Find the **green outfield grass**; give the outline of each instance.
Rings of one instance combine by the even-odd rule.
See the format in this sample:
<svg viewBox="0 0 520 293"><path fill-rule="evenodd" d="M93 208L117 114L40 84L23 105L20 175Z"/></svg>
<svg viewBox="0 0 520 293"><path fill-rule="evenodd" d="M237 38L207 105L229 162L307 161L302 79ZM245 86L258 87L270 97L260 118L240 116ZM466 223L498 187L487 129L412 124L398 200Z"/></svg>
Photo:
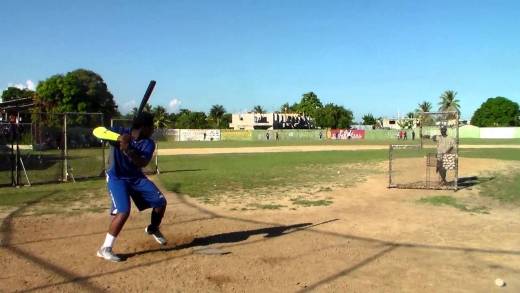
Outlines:
<svg viewBox="0 0 520 293"><path fill-rule="evenodd" d="M160 164L162 172L158 177L167 189L197 198L207 202L214 202L223 196L250 198L254 197L277 196L282 197L288 194L292 203L299 206L326 205L330 204L330 200L326 198L306 199L308 195L330 191L335 187L349 186L377 172L386 173L386 167L376 167L376 163L385 161L388 157L387 150L368 150L366 151L339 151L317 152L239 154L201 155L166 156L161 158ZM62 211L73 202L98 202L92 208L102 210L110 204L106 198L105 180L98 179L74 183L50 184L19 188L5 187L0 190L0 206L19 206L29 203L51 206L48 213ZM481 183L481 195L493 197L505 202L520 203L520 172L515 172L498 176L488 182ZM462 157L486 158L506 160L520 160L520 149L466 149L460 152ZM278 205L267 203L252 204L258 208L275 209ZM424 152L408 152L405 156L423 156ZM87 165L88 156L80 160Z"/></svg>
<svg viewBox="0 0 520 293"><path fill-rule="evenodd" d="M505 148L503 149L463 149L459 150L459 156L463 157L476 158L484 158L504 160L513 160L515 161L520 160L520 149L511 149Z"/></svg>
<svg viewBox="0 0 520 293"><path fill-rule="evenodd" d="M160 149L177 148L222 148L247 147L287 146L316 145L379 145L402 144L419 144L419 140L403 140L389 139L387 140L281 140L277 141L273 140L267 141L209 141L205 142L197 141L180 142L174 141L159 141L158 144ZM520 145L520 139L468 139L460 139L460 144L483 145Z"/></svg>
<svg viewBox="0 0 520 293"><path fill-rule="evenodd" d="M243 193L261 196L270 195L273 191L282 193L297 190L303 192L317 191L329 184L334 183L345 185L354 183L364 175L375 172L370 168L362 165L355 167L347 164L377 162L385 159L387 155L385 151L334 152L290 153L205 155L181 156L168 156L161 159L161 170L160 179L167 189L207 200L222 194Z"/></svg>
<svg viewBox="0 0 520 293"><path fill-rule="evenodd" d="M63 177L63 163L61 150L30 151L24 150L21 155L31 184L38 183L55 182L59 180ZM69 149L68 154L68 160L69 172L76 178L83 178L99 176L103 169L103 152L101 148L82 148L80 149ZM25 174L21 174L22 183L27 184Z"/></svg>
<svg viewBox="0 0 520 293"><path fill-rule="evenodd" d="M72 213L90 211L99 212L108 209L109 201L106 190L106 181L101 179L90 179L92 180L79 181L75 183L64 183L37 185L29 187L19 187L21 188L5 187L0 190L0 207L4 208L15 207L27 207L28 212L35 214L53 214Z"/></svg>
<svg viewBox="0 0 520 293"><path fill-rule="evenodd" d="M323 183L342 180L348 182L367 174L367 169L361 168L353 169L337 174L338 170L349 164L365 162L379 162L388 159L388 152L384 150L344 152L339 151L323 152L251 154L207 155L177 156L162 157L160 166L163 172L160 176L161 180L169 190L187 194L194 197L211 197L232 190L239 192L246 190L262 189L266 187L291 189L302 187L311 187ZM520 150L514 149L468 149L461 151L461 157L492 158L506 160L520 160ZM403 157L423 156L428 151L416 152L406 151ZM386 172L386 168L378 171ZM376 172L370 169L369 173Z"/></svg>
<svg viewBox="0 0 520 293"><path fill-rule="evenodd" d="M273 140L267 141L233 141L229 140L227 141L205 141L207 142L199 141L188 141L184 142L170 141L159 141L158 144L160 149L177 148L224 148L247 147L260 147L283 146L321 145L386 145L399 143L408 144L418 143L419 142L410 140L406 141L390 140L376 140L372 141L360 140L349 140L351 141L343 140L281 140L277 141Z"/></svg>

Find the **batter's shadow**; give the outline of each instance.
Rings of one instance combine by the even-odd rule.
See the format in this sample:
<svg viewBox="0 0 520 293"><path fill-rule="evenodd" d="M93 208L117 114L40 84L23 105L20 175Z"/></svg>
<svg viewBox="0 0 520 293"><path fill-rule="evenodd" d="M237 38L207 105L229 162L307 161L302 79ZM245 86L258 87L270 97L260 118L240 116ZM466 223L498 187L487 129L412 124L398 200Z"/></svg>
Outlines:
<svg viewBox="0 0 520 293"><path fill-rule="evenodd" d="M270 238L282 236L287 234L288 231L302 229L311 226L313 223L302 223L286 226L280 226L233 232L217 234L194 239L189 243L182 244L171 247L161 247L161 248L145 250L132 253L121 254L117 255L126 260L132 257L150 253L174 251L197 247L209 246L215 244L222 244L242 242L250 238L251 236L265 234L264 238Z"/></svg>

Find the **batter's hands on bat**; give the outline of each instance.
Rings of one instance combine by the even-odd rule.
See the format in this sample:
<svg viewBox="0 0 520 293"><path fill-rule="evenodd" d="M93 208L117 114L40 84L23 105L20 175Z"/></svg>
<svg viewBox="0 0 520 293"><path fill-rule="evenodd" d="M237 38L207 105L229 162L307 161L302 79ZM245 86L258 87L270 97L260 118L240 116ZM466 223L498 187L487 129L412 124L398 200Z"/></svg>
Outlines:
<svg viewBox="0 0 520 293"><path fill-rule="evenodd" d="M131 140L131 135L127 134L123 134L118 137L119 146L120 150L124 151L128 150L129 145Z"/></svg>

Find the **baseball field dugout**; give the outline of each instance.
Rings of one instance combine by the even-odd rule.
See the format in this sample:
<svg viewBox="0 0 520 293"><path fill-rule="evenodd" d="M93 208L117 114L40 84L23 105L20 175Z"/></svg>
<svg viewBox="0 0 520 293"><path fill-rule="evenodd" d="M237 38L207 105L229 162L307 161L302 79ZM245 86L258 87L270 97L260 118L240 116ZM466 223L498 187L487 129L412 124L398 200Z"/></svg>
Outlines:
<svg viewBox="0 0 520 293"><path fill-rule="evenodd" d="M163 134L162 132L156 130L151 138L155 141L156 145L155 149L154 154L150 162L147 166L142 169L145 174L159 174L160 172L159 166L158 149L159 149L158 136ZM131 128L133 119L116 118L112 118L110 122L110 127L118 127ZM107 167L110 163L110 156L108 155L105 162ZM106 147L109 147L108 143Z"/></svg>
<svg viewBox="0 0 520 293"><path fill-rule="evenodd" d="M458 161L459 139L459 116L458 112L420 112L414 119L414 130L418 135L418 139L410 144L393 144L389 146L389 188L424 189L439 189L458 190L458 170L459 166Z"/></svg>

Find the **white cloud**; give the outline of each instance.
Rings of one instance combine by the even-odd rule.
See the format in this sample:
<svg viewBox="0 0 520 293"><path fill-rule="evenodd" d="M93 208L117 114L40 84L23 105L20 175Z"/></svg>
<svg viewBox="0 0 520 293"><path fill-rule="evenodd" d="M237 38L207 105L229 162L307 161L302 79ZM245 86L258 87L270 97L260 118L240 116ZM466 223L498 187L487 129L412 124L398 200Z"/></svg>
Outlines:
<svg viewBox="0 0 520 293"><path fill-rule="evenodd" d="M33 81L31 80L27 80L26 82L27 88L33 91L37 88L36 87Z"/></svg>
<svg viewBox="0 0 520 293"><path fill-rule="evenodd" d="M130 100L125 102L120 106L119 111L123 114L131 112L134 107L137 107L137 102L134 100Z"/></svg>
<svg viewBox="0 0 520 293"><path fill-rule="evenodd" d="M178 111L180 106L182 103L179 99L175 98L173 98L168 104L169 110L172 112L176 112Z"/></svg>
<svg viewBox="0 0 520 293"><path fill-rule="evenodd" d="M28 89L33 91L37 88L36 87L35 83L31 80L28 80L24 83L26 84L20 83L8 83L8 87L15 87L22 90L24 89Z"/></svg>

